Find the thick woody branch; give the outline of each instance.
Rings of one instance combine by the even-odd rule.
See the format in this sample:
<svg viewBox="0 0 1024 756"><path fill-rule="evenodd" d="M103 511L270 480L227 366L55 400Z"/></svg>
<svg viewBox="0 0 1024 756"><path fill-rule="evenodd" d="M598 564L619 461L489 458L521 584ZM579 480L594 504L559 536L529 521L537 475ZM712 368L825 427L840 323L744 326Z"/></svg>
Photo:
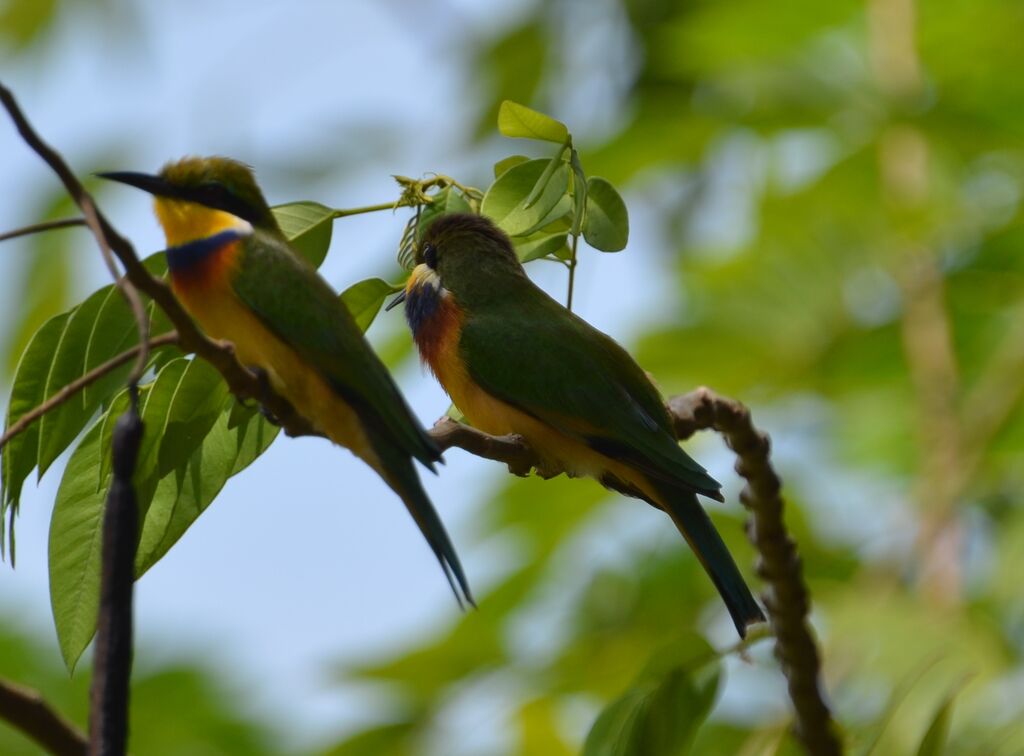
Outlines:
<svg viewBox="0 0 1024 756"><path fill-rule="evenodd" d="M37 691L0 680L0 718L21 732L48 752L57 756L86 756L88 745L85 736L71 723L54 710L40 695Z"/></svg>
<svg viewBox="0 0 1024 756"><path fill-rule="evenodd" d="M748 409L740 403L703 388L687 394L673 397L668 404L677 437L684 440L701 430L712 429L722 434L738 458L736 470L748 482L740 497L753 516L749 535L759 554L758 573L768 585L765 601L776 642L775 651L788 682L789 693L794 707L796 733L808 753L827 756L843 752L821 689L819 652L807 620L811 599L803 579L801 560L783 522L783 505L780 479L771 466L769 438L754 427ZM445 417L438 421L430 433L441 449L460 448L477 456L505 463L514 474L523 475L543 464L541 459L520 436L491 436ZM537 471L546 477L557 475L559 470L543 469Z"/></svg>
<svg viewBox="0 0 1024 756"><path fill-rule="evenodd" d="M40 138L26 119L10 91L0 84L0 99L25 142L48 164L62 182L70 197L88 218L87 208L95 208L95 220L104 240L125 269L125 277L141 292L155 301L171 321L179 335L179 344L183 351L194 353L214 366L223 376L232 392L241 399L254 399L263 404L289 436L314 435L313 428L285 399L265 385L259 377L239 363L230 344L211 340L202 333L177 301L166 282L151 275L142 264L130 243L115 230L93 203L92 199L62 158Z"/></svg>

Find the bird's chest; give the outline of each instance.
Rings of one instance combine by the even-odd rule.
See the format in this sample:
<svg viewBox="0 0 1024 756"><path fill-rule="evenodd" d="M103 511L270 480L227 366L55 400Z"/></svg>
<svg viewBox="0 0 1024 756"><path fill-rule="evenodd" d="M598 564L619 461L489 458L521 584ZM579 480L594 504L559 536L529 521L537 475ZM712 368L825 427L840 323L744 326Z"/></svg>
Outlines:
<svg viewBox="0 0 1024 756"><path fill-rule="evenodd" d="M285 383L295 383L295 379L287 380L290 366L297 361L293 351L268 330L248 307L236 295L231 282L243 253L240 241L231 243L197 253L193 250L182 252L183 248L167 250L172 290L185 309L210 338L231 341L237 357L243 365L260 367L267 371L272 384L278 391L286 389Z"/></svg>

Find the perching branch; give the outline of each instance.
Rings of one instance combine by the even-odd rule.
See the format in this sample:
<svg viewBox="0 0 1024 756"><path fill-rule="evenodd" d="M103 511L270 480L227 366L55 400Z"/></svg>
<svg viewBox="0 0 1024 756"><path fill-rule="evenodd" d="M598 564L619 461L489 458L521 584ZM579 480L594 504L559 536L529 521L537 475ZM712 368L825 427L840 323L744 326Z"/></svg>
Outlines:
<svg viewBox="0 0 1024 756"><path fill-rule="evenodd" d="M37 691L0 680L0 718L21 732L48 752L57 756L86 756L88 745L85 736L70 722L53 709L40 695Z"/></svg>
<svg viewBox="0 0 1024 756"><path fill-rule="evenodd" d="M520 435L492 436L445 416L436 422L429 434L442 452L454 446L482 458L503 462L508 465L510 472L521 477L526 476L541 463L537 456Z"/></svg>
<svg viewBox="0 0 1024 756"><path fill-rule="evenodd" d="M135 358L141 352L141 346L137 345L105 362L63 387L45 401L19 417L0 437L0 450L12 439L24 431L35 421L62 404L85 388L99 380L109 373ZM148 342L147 351L178 342L177 332L171 331L155 337Z"/></svg>
<svg viewBox="0 0 1024 756"><path fill-rule="evenodd" d="M201 332L174 296L166 282L151 275L141 263L131 244L112 227L105 217L94 205L90 196L61 157L41 139L28 122L10 91L0 83L0 99L23 139L51 168L61 180L72 200L86 213L86 207L94 207L96 224L110 249L124 267L126 278L140 291L155 301L168 317L179 335L179 345L185 353L194 353L214 366L224 378L233 394L240 399L258 400L273 416L289 436L315 435L311 424L297 413L288 401L270 389L252 372L239 363L230 344L211 340Z"/></svg>
<svg viewBox="0 0 1024 756"><path fill-rule="evenodd" d="M52 220L26 226L7 232L0 234L0 242L5 241L24 236L47 231L71 227L87 226L88 224L84 218L68 218L66 219Z"/></svg>
<svg viewBox="0 0 1024 756"><path fill-rule="evenodd" d="M759 554L758 573L767 583L768 590L764 598L776 640L775 651L788 682L789 694L794 706L796 735L810 754L829 756L843 752L821 689L819 652L807 621L811 601L803 578L800 558L783 522L783 502L780 495L781 482L770 463L770 443L768 437L753 426L748 408L738 402L721 397L704 387L686 394L674 397L668 403L677 437L684 440L700 430L713 429L720 433L737 456L736 470L747 482L740 499L753 515L750 537ZM505 463L514 474L523 475L542 463L536 453L518 436L494 437L445 417L429 433L442 449L457 447L481 457ZM548 469L540 471L547 478L562 471Z"/></svg>

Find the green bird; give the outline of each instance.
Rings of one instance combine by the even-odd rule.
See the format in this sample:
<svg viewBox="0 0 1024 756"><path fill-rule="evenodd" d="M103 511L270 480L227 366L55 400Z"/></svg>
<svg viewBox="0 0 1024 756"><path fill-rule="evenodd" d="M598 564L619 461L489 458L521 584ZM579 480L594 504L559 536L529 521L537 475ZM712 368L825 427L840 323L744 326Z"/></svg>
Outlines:
<svg viewBox="0 0 1024 756"><path fill-rule="evenodd" d="M661 396L643 371L622 347L556 302L529 280L507 236L485 217L455 213L437 219L426 230L420 246L421 261L412 272L405 290L390 306L404 300L406 317L422 358L472 425L492 435L519 434L528 442L546 467L565 470L570 476L592 476L608 488L645 501L668 514L700 560L721 595L741 637L748 626L765 618L710 518L698 502L697 493L721 501L720 484L680 448Z"/></svg>
<svg viewBox="0 0 1024 756"><path fill-rule="evenodd" d="M320 432L369 464L402 499L440 563L458 601L473 602L462 567L442 523L417 476L413 459L432 470L441 453L412 414L384 365L378 359L334 289L288 244L248 166L223 157L189 158L167 164L158 175L129 172L100 174L154 194L156 215L166 235L170 284L178 300L209 336L231 342L240 361L264 374L272 387Z"/></svg>

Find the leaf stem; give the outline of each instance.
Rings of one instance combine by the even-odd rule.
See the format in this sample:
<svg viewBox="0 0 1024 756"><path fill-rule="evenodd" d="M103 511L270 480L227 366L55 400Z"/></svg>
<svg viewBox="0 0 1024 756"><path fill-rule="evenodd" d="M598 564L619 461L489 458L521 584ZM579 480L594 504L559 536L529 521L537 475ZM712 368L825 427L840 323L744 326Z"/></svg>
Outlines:
<svg viewBox="0 0 1024 756"><path fill-rule="evenodd" d="M333 210L333 218L339 218L396 209L405 205L401 200L393 202L388 202L353 208L345 208Z"/></svg>
<svg viewBox="0 0 1024 756"><path fill-rule="evenodd" d="M575 270L577 262L577 248L579 236L574 234L571 249L571 254L568 266L569 273L568 282L567 309L571 311L572 307L574 290L574 282Z"/></svg>

